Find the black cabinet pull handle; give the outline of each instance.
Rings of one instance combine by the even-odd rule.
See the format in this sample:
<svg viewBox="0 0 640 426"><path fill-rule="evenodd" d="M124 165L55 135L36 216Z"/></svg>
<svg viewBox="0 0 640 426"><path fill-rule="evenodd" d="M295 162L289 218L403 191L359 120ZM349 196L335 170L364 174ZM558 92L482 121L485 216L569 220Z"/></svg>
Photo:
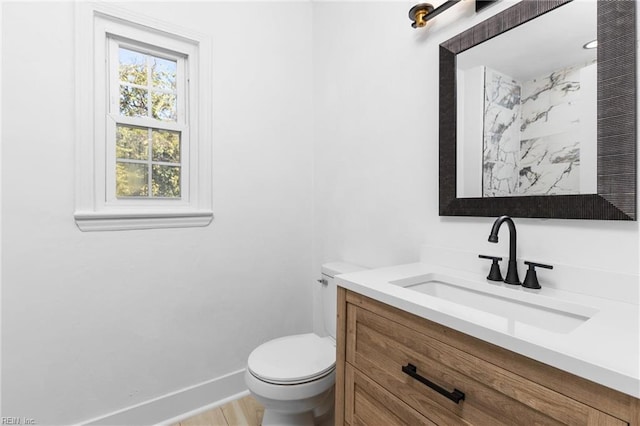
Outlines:
<svg viewBox="0 0 640 426"><path fill-rule="evenodd" d="M445 389L434 383L422 376L417 373L417 367L409 363L407 365L402 367L402 372L408 375L431 388L439 393L457 404L461 401L465 399L465 394L459 390L455 388L453 392L449 392Z"/></svg>

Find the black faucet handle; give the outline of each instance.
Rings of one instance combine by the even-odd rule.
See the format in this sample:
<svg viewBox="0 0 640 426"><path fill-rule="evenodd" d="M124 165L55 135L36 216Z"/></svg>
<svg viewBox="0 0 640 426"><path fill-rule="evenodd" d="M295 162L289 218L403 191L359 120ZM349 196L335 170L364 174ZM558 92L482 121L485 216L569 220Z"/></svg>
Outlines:
<svg viewBox="0 0 640 426"><path fill-rule="evenodd" d="M489 275L487 277L488 280L495 281L503 281L503 279L498 262L502 260L502 257L497 257L479 254L479 258L485 259L492 260L492 263Z"/></svg>
<svg viewBox="0 0 640 426"><path fill-rule="evenodd" d="M539 267L549 269L553 269L553 266L551 265L543 264L535 262L529 261L524 261L525 265L527 265L531 268L532 267Z"/></svg>
<svg viewBox="0 0 640 426"><path fill-rule="evenodd" d="M536 272L535 268L539 267L547 269L553 269L552 265L543 264L529 261L525 261L524 263L529 266L526 275L524 282L522 284L523 287L533 289L540 289L541 287L538 281Z"/></svg>
<svg viewBox="0 0 640 426"><path fill-rule="evenodd" d="M502 257L498 257L486 255L479 254L478 257L484 259L495 260L500 261L504 259Z"/></svg>

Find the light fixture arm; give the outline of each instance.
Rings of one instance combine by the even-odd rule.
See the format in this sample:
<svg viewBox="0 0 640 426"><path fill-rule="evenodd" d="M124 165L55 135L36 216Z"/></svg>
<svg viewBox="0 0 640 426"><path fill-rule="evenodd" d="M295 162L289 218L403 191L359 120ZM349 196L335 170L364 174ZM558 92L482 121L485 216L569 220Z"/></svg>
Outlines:
<svg viewBox="0 0 640 426"><path fill-rule="evenodd" d="M428 21L451 7L462 0L448 0L441 5L435 8L429 3L422 3L412 7L409 12L409 17L412 21L411 27L416 28L424 27Z"/></svg>

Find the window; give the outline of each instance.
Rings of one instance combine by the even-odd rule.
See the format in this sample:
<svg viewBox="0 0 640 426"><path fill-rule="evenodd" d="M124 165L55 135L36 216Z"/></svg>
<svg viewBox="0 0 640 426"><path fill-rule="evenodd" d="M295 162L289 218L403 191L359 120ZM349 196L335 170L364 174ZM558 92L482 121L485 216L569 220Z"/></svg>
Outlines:
<svg viewBox="0 0 640 426"><path fill-rule="evenodd" d="M115 157L112 161L107 161L107 183L109 195L117 199L140 198L153 198L182 199L183 188L188 188L188 174L182 175L185 170L181 158L181 152L188 149L189 143L184 104L185 98L185 59L176 55L165 54L111 38L109 42L109 89L110 109L108 116L112 123L107 129L108 149Z"/></svg>
<svg viewBox="0 0 640 426"><path fill-rule="evenodd" d="M77 74L78 140L78 193L75 220L81 230L100 230L195 226L206 226L212 220L211 193L210 88L206 76L210 75L208 39L202 35L194 34L104 5L80 4L78 14Z"/></svg>

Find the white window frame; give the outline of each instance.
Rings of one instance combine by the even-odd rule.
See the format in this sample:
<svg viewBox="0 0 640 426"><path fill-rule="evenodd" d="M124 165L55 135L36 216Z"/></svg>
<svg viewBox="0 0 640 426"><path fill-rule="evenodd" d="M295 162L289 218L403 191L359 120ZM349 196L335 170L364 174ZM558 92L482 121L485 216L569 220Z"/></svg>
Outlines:
<svg viewBox="0 0 640 426"><path fill-rule="evenodd" d="M209 37L105 4L78 2L76 8L76 167L77 176L75 221L80 230L87 231L207 226L212 221L211 96L211 46ZM178 122L163 122L163 128L172 128L181 132L181 195L180 199L152 198L115 198L115 133L117 124L137 124L157 128L157 121L150 118L130 118L118 115L119 105L118 88L113 87L114 76L110 74L109 63L117 58L117 46L127 44L139 51L141 46L148 46L149 53L182 60L178 68L185 72L186 87L178 87Z"/></svg>

